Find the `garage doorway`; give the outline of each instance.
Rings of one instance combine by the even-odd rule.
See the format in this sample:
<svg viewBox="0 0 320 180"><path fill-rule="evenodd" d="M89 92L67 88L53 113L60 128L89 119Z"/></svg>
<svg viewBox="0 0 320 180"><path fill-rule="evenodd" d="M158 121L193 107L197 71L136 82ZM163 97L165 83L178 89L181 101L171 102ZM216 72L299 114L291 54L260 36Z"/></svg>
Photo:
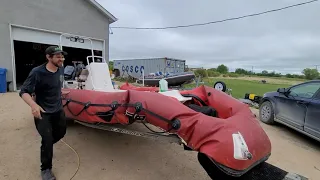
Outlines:
<svg viewBox="0 0 320 180"><path fill-rule="evenodd" d="M16 82L17 90L20 90L21 86L33 68L47 62L45 55L45 49L52 44L44 44L36 43L21 41L14 40L15 63L16 71ZM73 66L72 61L82 61L84 65L87 65L86 57L92 55L91 50L78 48L68 47L63 46L63 50L69 54L65 58L64 66L70 65ZM102 56L102 51L94 50L94 56Z"/></svg>

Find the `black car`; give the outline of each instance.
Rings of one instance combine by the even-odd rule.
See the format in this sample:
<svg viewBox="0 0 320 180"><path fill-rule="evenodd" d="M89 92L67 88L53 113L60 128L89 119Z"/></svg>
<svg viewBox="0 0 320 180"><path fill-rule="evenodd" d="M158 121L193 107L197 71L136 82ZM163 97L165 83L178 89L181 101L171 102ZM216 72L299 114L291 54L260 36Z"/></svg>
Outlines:
<svg viewBox="0 0 320 180"><path fill-rule="evenodd" d="M260 102L259 109L259 116L261 121L267 124L273 124L276 122L283 124L315 139L320 141L320 80L314 80L302 83L292 86L288 88L280 88L275 92L271 92L265 93L263 97Z"/></svg>

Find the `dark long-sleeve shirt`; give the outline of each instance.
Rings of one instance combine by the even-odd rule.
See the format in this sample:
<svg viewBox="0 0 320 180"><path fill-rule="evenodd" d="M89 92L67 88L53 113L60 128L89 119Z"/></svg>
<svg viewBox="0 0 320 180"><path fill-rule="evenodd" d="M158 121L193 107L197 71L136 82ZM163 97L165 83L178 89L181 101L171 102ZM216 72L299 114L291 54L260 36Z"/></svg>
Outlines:
<svg viewBox="0 0 320 180"><path fill-rule="evenodd" d="M35 94L36 96L36 103L46 111L46 113L54 113L59 111L63 108L62 104L61 93L61 89L63 84L64 76L64 72L63 68L60 68L54 73L47 70L46 64L44 64L39 66L32 69L27 78L22 86L20 93L19 92L20 98L24 93Z"/></svg>

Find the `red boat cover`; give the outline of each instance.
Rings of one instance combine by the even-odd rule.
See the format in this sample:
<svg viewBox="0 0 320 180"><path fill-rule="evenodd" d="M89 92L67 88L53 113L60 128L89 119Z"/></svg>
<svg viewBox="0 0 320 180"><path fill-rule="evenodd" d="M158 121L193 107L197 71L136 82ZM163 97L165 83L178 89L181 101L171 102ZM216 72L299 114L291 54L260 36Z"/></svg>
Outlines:
<svg viewBox="0 0 320 180"><path fill-rule="evenodd" d="M126 103L133 104L137 102L141 102L144 108L169 120L178 119L181 121L181 127L176 131L172 129L171 133L176 133L186 142L188 147L192 148L193 150L202 152L215 161L225 166L235 170L245 170L258 161L268 156L271 152L271 144L268 137L247 105L230 96L225 93L206 86L201 86L195 89L181 92L181 94L190 94L198 96L203 102L217 110L219 117L212 117L195 111L186 106L174 98L165 96L155 92L146 92L133 90L129 90L124 92L115 92L111 93L86 90L76 90L70 89L71 92L66 97L76 101L80 101L85 103L89 101L95 104L111 104L114 100L121 104ZM65 108L66 114L68 117L82 121L92 123L99 122L106 123L105 121L91 114L100 111L109 111L110 107L96 107L90 106L86 111L77 116L71 114L70 110L75 114L79 112L83 109L83 105L70 102ZM251 160L238 160L234 158L234 148L232 134L240 132L242 134L250 152L253 156ZM117 123L128 124L128 118L125 114L126 110L132 113L136 112L133 107L120 107L116 110L116 114L109 123ZM147 113L141 112L140 115L146 115L147 122L166 130L170 129L170 125L156 117Z"/></svg>

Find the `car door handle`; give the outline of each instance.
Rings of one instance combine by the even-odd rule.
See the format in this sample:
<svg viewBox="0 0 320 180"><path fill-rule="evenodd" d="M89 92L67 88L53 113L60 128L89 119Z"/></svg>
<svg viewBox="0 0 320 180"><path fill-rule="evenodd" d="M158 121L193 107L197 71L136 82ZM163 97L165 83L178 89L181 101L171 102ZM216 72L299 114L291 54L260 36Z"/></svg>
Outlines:
<svg viewBox="0 0 320 180"><path fill-rule="evenodd" d="M297 104L307 104L307 102L303 101L297 101Z"/></svg>

